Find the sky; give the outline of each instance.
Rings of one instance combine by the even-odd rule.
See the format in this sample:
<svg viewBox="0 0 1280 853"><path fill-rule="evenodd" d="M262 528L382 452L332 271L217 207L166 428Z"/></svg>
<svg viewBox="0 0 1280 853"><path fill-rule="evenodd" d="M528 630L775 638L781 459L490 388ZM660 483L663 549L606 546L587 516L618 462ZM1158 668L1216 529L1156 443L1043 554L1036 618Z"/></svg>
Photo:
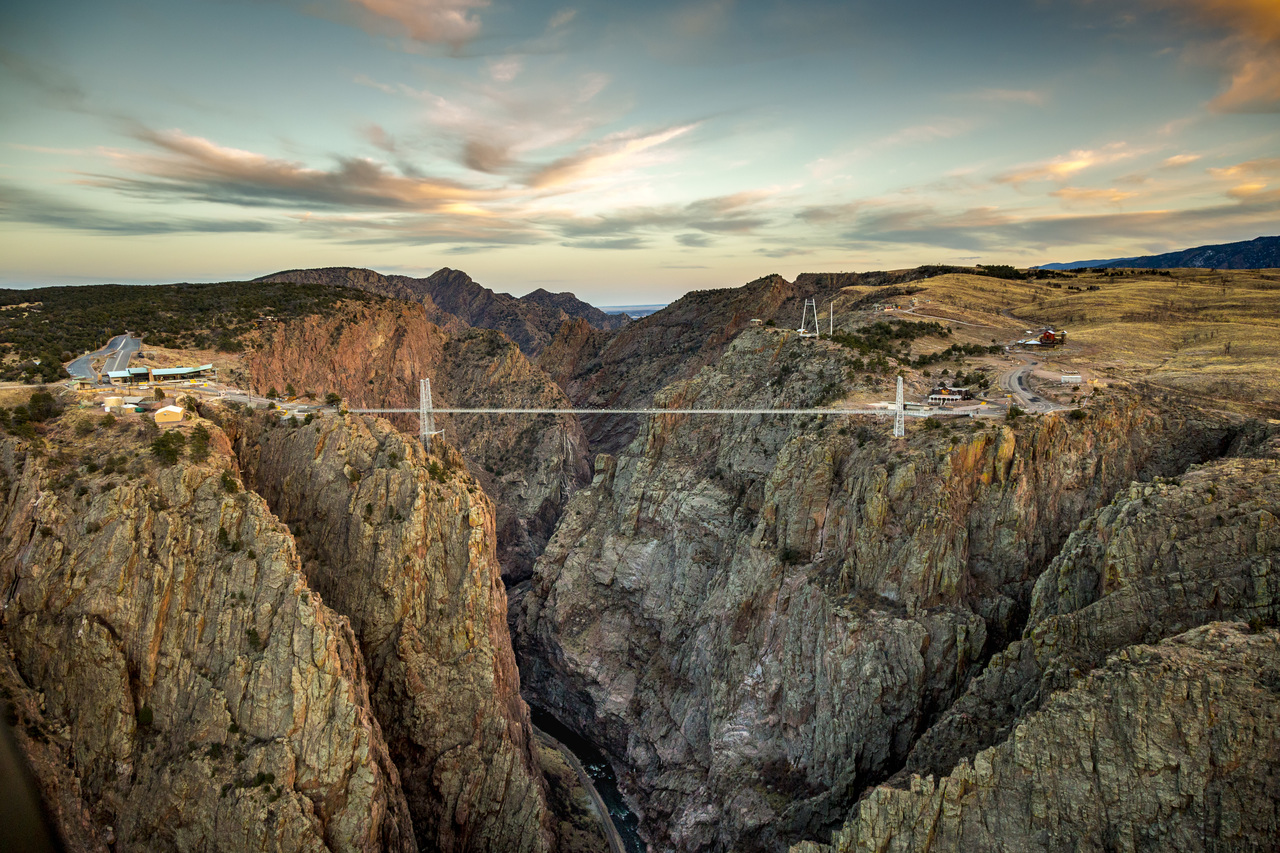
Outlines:
<svg viewBox="0 0 1280 853"><path fill-rule="evenodd" d="M620 2L561 0L44 0L0 9L0 286L237 280L295 267L354 266L413 276L450 266L499 291L569 290L598 305L661 304L693 289L734 286L766 274L903 268L928 263L1037 263L1131 256L1280 233L1280 2L1273 0L922 0Z"/></svg>

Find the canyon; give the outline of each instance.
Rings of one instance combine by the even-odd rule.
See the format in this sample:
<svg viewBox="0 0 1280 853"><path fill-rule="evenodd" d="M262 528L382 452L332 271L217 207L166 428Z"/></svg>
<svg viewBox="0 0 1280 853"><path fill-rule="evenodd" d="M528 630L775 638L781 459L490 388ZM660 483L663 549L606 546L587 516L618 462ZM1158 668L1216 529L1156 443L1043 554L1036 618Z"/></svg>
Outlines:
<svg viewBox="0 0 1280 853"><path fill-rule="evenodd" d="M202 397L177 429L187 449L170 465L152 450L161 433L145 416L108 421L64 397L65 412L0 439L0 587L5 590L0 678L11 726L59 832L73 850L606 850L607 839L571 768L532 724L530 705L603 753L651 851L1274 850L1280 834L1280 574L1280 431L1274 421L1195 402L1167 388L1096 382L1078 405L1047 415L916 420L898 440L878 418L815 415L445 416L424 448L414 418L333 412L293 420ZM875 320L880 305L917 294L972 324L1009 322L945 294L1004 284L923 267L894 273L765 277L732 290L695 292L647 318L610 326L566 299L525 298L543 314L479 294L450 269L421 282L348 269L282 272L311 284L351 284L393 297L258 325L242 358L252 388L340 394L344 409L413 407L423 377L442 406L797 409L884 398L896 370L921 383L930 373L895 349L886 372L839 339L802 338L786 328L810 294L842 304L848 331ZM926 338L915 353L942 350L950 341Z"/></svg>

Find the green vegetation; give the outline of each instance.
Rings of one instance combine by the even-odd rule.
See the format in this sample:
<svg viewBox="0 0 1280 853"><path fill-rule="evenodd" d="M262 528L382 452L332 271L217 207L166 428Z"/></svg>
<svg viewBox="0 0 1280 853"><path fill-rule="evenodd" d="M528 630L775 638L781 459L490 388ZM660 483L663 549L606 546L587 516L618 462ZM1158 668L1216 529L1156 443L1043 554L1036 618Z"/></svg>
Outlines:
<svg viewBox="0 0 1280 853"><path fill-rule="evenodd" d="M20 437L31 439L36 437L36 426L58 416L62 411L61 405L50 392L39 390L32 393L26 405L16 406L11 410L0 406L0 427Z"/></svg>
<svg viewBox="0 0 1280 853"><path fill-rule="evenodd" d="M151 444L151 452L162 466L171 466L177 462L186 444L186 437L179 431L168 431L157 437Z"/></svg>
<svg viewBox="0 0 1280 853"><path fill-rule="evenodd" d="M209 457L209 444L211 436L207 429L203 424L199 424L193 429L191 437L190 458L195 462L202 462Z"/></svg>
<svg viewBox="0 0 1280 853"><path fill-rule="evenodd" d="M382 302L385 297L352 289L313 284L230 282L226 283L147 286L104 285L0 291L0 344L18 359L0 370L0 380L52 381L68 376L61 364L79 354L102 346L110 337L127 331L143 336L149 344L180 349L217 349L228 353L243 349L242 337L265 318L285 319L329 312L341 301Z"/></svg>

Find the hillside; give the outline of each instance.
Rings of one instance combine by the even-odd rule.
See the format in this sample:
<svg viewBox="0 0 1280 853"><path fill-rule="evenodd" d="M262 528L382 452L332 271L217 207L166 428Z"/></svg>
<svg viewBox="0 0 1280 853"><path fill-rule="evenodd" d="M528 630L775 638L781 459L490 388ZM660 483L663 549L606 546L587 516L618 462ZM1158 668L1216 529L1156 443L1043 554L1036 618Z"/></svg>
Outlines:
<svg viewBox="0 0 1280 853"><path fill-rule="evenodd" d="M447 327L447 318L437 317L437 312L456 318L468 326L498 330L510 337L526 355L534 356L544 348L565 321L580 317L596 328L610 330L623 327L628 319L621 315L609 315L567 293L554 294L540 289L520 298L487 289L461 271L444 268L425 278L381 274L370 270L350 268L322 268L284 271L261 277L255 281L314 283L351 287L424 304L433 322Z"/></svg>
<svg viewBox="0 0 1280 853"><path fill-rule="evenodd" d="M1249 241L1209 245L1157 255L1045 264L1037 268L1049 270L1072 270L1086 268L1187 269L1193 268L1208 269L1251 270L1280 268L1280 237L1268 237L1262 236Z"/></svg>

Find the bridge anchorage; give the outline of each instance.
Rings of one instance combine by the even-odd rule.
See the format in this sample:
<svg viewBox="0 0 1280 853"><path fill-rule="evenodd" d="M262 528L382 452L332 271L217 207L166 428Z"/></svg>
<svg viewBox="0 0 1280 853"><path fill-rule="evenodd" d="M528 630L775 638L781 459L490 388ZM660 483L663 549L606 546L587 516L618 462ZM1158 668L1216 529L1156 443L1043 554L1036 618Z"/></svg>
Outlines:
<svg viewBox="0 0 1280 853"><path fill-rule="evenodd" d="M802 408L786 409L764 408L709 408L703 409L681 408L518 408L492 407L437 407L433 404L430 380L425 378L419 381L419 405L415 408L352 408L347 411L362 414L417 414L419 418L419 437L424 446L429 446L430 436L442 433L434 419L437 414L539 415L551 414L598 415L778 415L782 416L813 415L833 416L854 415L893 418L893 437L905 437L905 417L927 417L929 412L905 410L902 378L898 376L896 401L893 407L840 409L824 408Z"/></svg>

